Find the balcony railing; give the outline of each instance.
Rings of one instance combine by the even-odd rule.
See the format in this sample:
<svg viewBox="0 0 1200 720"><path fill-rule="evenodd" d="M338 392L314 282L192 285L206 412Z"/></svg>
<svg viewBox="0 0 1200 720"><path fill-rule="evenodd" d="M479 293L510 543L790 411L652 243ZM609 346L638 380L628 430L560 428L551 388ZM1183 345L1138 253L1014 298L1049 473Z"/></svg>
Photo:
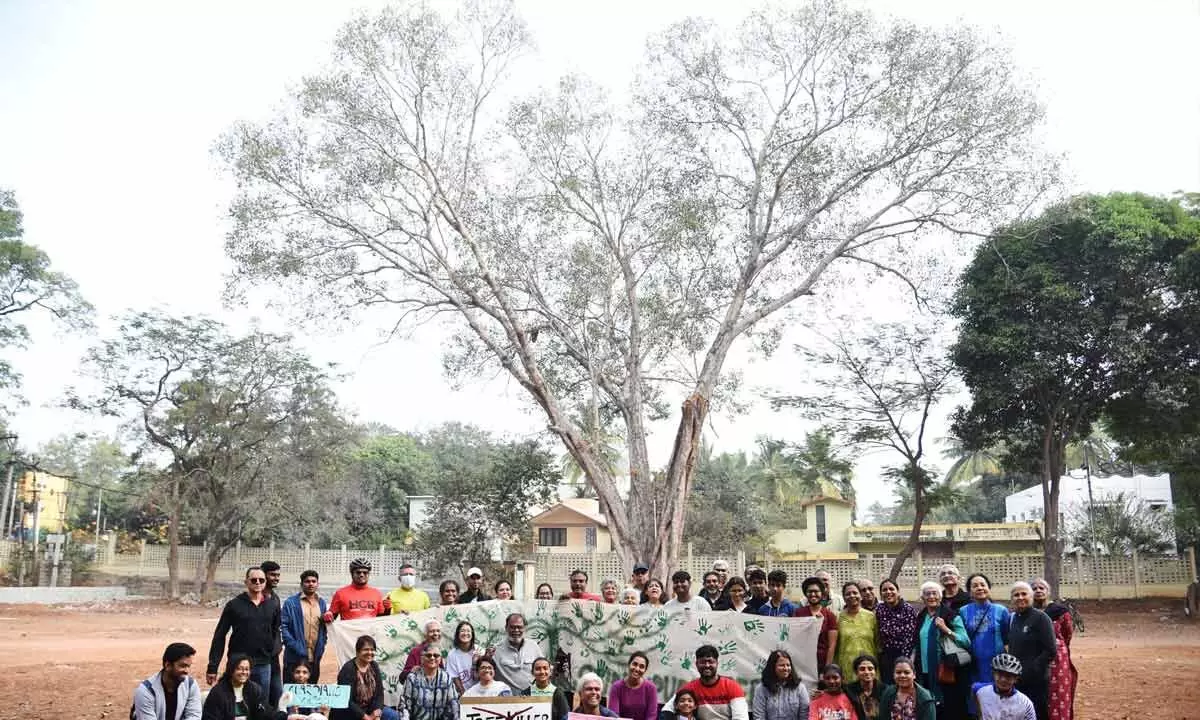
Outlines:
<svg viewBox="0 0 1200 720"><path fill-rule="evenodd" d="M1000 541L1040 541L1039 524L1035 522L1028 523L1009 523L945 524L926 525L922 527L919 538L920 542L977 542ZM911 533L911 527L900 525L866 525L849 528L849 543L894 543L907 541Z"/></svg>

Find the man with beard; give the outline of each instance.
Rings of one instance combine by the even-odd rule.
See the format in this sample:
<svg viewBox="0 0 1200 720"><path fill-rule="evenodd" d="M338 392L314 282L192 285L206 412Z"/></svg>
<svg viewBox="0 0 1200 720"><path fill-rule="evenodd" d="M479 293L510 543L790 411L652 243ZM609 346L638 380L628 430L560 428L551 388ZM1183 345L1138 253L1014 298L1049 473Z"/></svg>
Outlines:
<svg viewBox="0 0 1200 720"><path fill-rule="evenodd" d="M698 720L749 720L749 708L743 688L733 679L718 674L719 653L716 647L711 645L703 645L695 651L695 665L700 677L683 685L680 690L688 690L695 695L697 706L695 716ZM674 699L663 706L663 712L674 716Z"/></svg>
<svg viewBox="0 0 1200 720"><path fill-rule="evenodd" d="M856 582L860 590L861 596L861 608L874 612L878 603L875 584L873 581L863 579Z"/></svg>
<svg viewBox="0 0 1200 720"><path fill-rule="evenodd" d="M200 720L202 711L200 687L190 675L191 664L196 653L194 648L184 643L170 643L162 655L162 670L139 684L134 693L131 720Z"/></svg>
<svg viewBox="0 0 1200 720"><path fill-rule="evenodd" d="M370 561L363 558L357 558L349 563L352 582L336 591L323 617L326 623L333 622L335 617L346 620L380 616L387 613L384 600L379 590L368 585L372 567Z"/></svg>
<svg viewBox="0 0 1200 720"><path fill-rule="evenodd" d="M270 686L262 689L268 694L270 703L276 705L283 691L280 652L283 648L282 636L276 638L276 647L271 666L271 673ZM264 593L268 601L277 604L282 614L282 606L283 600L279 596L276 589L281 579L281 566L275 561L269 560L263 562L260 566L266 577L266 585Z"/></svg>
<svg viewBox="0 0 1200 720"><path fill-rule="evenodd" d="M327 640L327 630L321 619L327 610L327 602L318 595L319 577L315 570L305 570L300 577L302 591L284 601L282 615L282 630L284 641L283 672L290 682L295 667L302 661L306 661L310 671L309 684L319 684L320 666Z"/></svg>

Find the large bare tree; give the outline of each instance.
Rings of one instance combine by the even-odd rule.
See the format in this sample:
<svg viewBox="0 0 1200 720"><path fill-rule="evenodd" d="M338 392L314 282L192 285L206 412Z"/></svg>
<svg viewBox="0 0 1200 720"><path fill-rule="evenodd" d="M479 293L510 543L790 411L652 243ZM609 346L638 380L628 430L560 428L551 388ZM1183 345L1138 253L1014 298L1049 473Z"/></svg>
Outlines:
<svg viewBox="0 0 1200 720"><path fill-rule="evenodd" d="M835 264L905 275L895 258L913 253L931 234L990 226L1044 188L1049 169L1031 141L1043 113L1003 48L967 29L934 30L903 23L881 24L868 14L821 1L753 13L732 31L690 18L653 37L626 102L616 102L585 78L569 77L537 96L515 100L509 81L531 48L527 31L509 3L468 3L451 18L416 2L350 23L339 33L331 68L305 80L274 121L232 127L218 147L239 184L227 249L236 266L231 293L266 282L286 286L311 313L386 305L397 327L424 317L449 317L455 330L445 365L452 376L501 368L525 389L593 486L625 564L641 559L662 573L674 566L680 547L686 496L710 405L736 388L725 362L734 343L753 334L769 348L785 308L816 292ZM622 425L630 485L627 497L575 411L598 406ZM672 454L652 463L647 450L648 424L670 415L672 405L681 410Z"/></svg>

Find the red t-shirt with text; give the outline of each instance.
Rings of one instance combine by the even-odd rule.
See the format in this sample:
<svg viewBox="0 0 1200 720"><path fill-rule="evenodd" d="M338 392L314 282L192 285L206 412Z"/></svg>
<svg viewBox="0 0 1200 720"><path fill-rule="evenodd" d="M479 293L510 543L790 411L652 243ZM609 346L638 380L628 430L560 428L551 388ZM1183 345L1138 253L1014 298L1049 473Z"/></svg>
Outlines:
<svg viewBox="0 0 1200 720"><path fill-rule="evenodd" d="M335 592L328 607L328 612L344 620L350 620L368 617L374 617L384 614L382 595L378 589L368 586L359 587L352 584L343 587Z"/></svg>

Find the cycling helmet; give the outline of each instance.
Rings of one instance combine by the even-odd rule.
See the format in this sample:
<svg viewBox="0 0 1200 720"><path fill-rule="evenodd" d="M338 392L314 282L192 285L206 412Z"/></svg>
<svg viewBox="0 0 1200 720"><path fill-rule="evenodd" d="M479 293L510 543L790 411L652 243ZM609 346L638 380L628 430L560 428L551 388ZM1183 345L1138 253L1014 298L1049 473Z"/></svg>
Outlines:
<svg viewBox="0 0 1200 720"><path fill-rule="evenodd" d="M1019 676L1022 672L1022 665L1019 659L1012 655L1005 653L1001 653L993 658L991 664L992 670Z"/></svg>
<svg viewBox="0 0 1200 720"><path fill-rule="evenodd" d="M350 571L352 572L356 570L365 570L370 571L372 568L371 562L367 559L363 558L356 558L350 562L349 567Z"/></svg>

